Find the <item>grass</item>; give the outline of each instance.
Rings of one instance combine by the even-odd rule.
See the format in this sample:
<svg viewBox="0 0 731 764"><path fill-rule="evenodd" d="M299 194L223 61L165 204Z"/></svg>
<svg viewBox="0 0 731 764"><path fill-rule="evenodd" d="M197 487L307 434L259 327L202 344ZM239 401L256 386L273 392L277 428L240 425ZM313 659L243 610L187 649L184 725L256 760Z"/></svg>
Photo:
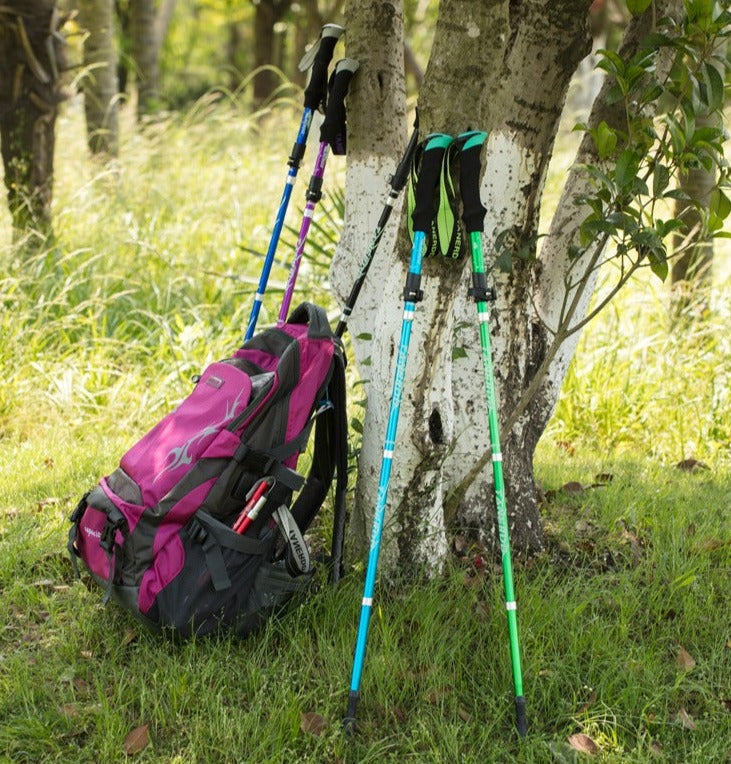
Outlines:
<svg viewBox="0 0 731 764"><path fill-rule="evenodd" d="M190 389L190 376L240 340L260 266L272 214L285 174L291 133L271 126L295 121L288 112L273 116L267 126L204 105L206 124L197 116L170 118L138 134L127 128L118 166L98 167L83 155L81 113L72 105L60 123L54 217L57 241L54 251L28 256L10 245L7 213L0 209L0 351L4 383L0 390L0 762L284 762L574 762L589 757L571 748L569 737L581 732L596 743L600 762L722 762L729 759L731 680L729 497L731 490L728 267L720 256L712 310L703 322L672 322L664 290L651 280L640 280L586 332L536 459L548 542L546 553L515 570L531 734L520 744L512 730L511 686L500 575L481 561L480 549L465 549L443 580L378 588L356 737L344 738L339 724L345 710L363 574L357 562L336 592L324 585L306 602L246 641L206 640L176 644L149 633L73 575L65 550L68 515L82 492L142 433ZM673 466L690 457L704 463L691 472ZM276 266L273 287L280 288L287 271ZM330 179L343 171L333 159Z"/></svg>

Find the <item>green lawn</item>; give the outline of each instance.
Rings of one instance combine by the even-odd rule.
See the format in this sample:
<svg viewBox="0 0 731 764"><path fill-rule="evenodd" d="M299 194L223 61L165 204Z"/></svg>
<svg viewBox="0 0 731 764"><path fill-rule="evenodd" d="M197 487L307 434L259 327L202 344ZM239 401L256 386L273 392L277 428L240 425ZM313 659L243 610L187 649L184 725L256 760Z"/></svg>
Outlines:
<svg viewBox="0 0 731 764"><path fill-rule="evenodd" d="M291 134L220 113L163 122L140 137L128 129L117 168L96 166L84 155L80 113L71 106L59 126L54 250L30 256L11 246L7 211L0 211L0 352L4 383L0 388L0 762L284 762L574 762L725 762L731 755L731 449L729 267L721 249L711 310L702 322L672 322L664 286L642 279L586 331L535 461L548 544L544 555L515 567L530 735L521 743L515 735L501 578L476 549L465 549L443 580L378 587L356 737L342 734L364 569L351 558L348 574L337 591L323 584L309 600L247 641L205 640L176 644L149 633L114 606L102 607L100 592L75 578L65 551L68 516L82 492L113 467L122 452L189 389L191 375L240 341L261 262L273 213L284 179ZM701 462L692 472L674 466L688 458ZM342 167L334 159L330 181L342 181ZM275 290L287 273L278 265L273 276Z"/></svg>

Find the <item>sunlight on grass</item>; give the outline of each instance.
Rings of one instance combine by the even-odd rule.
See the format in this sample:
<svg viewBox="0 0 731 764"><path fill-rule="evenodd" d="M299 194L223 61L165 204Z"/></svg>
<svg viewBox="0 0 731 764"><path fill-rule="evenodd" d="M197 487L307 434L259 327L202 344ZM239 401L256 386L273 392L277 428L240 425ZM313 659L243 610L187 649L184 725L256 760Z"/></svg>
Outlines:
<svg viewBox="0 0 731 764"><path fill-rule="evenodd" d="M191 377L240 342L283 183L298 111L283 105L259 120L203 100L193 113L168 116L137 133L125 114L120 159L104 166L87 158L79 103L66 104L58 128L53 249L32 256L11 247L8 210L0 209L0 357L4 374L0 399L0 761L121 761L123 740L132 729L148 723L151 741L139 761L199 762L260 761L572 762L577 759L566 738L580 732L596 742L600 762L721 762L728 751L728 570L731 414L731 271L728 246L718 250L712 308L702 321L671 321L667 288L651 276L639 278L585 332L537 456L547 551L516 570L531 736L519 746L512 729L512 706L501 580L497 569L476 562L480 550L466 549L442 581L378 588L359 736L347 741L341 732L362 576L350 575L336 591L323 585L305 606L267 625L259 639L161 644L118 609L101 607L99 593L74 579L65 550L68 516L80 495L146 430L191 390ZM325 269L340 226L338 197L345 162L332 160L308 263L303 271L302 292L327 302ZM299 177L262 321L272 321L299 223L307 177ZM546 205L554 203L571 153L567 143L552 166ZM321 714L326 725L318 736L302 729L303 713ZM694 472L675 470L673 464L692 457L707 464Z"/></svg>

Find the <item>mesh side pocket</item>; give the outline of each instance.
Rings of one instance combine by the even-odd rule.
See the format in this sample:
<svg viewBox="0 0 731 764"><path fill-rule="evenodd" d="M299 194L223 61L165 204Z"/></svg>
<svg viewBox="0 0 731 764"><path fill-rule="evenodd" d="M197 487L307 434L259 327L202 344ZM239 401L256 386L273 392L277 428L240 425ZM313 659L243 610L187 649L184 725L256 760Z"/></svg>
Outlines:
<svg viewBox="0 0 731 764"><path fill-rule="evenodd" d="M286 570L286 564L284 560L279 560L274 562L263 562L257 571L256 578L251 589L250 596L246 609L238 615L235 625L235 632L239 637L243 637L260 627L268 618L282 611L294 596L305 592L310 588L314 574L314 570L294 577Z"/></svg>
<svg viewBox="0 0 731 764"><path fill-rule="evenodd" d="M235 622L240 612L246 609L252 588L267 551L271 550L273 538L261 540L239 535L204 512L199 512L180 532L185 558L184 566L175 578L159 592L154 606L155 618L161 628L174 628L181 636L204 635L224 629Z"/></svg>

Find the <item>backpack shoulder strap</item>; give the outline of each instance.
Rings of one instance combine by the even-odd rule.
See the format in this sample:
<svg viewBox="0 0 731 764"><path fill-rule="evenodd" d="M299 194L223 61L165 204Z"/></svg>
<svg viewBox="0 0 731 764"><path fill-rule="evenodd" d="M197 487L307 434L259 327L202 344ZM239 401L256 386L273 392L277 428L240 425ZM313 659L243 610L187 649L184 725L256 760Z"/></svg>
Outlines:
<svg viewBox="0 0 731 764"><path fill-rule="evenodd" d="M335 511L332 546L333 562L333 580L337 581L341 576L343 542L346 519L347 463L347 424L344 361L343 353L336 352L333 359L333 371L327 388L331 406L316 418L314 448L311 468L305 485L292 507L292 514L301 531L307 528L326 499L333 477L337 474L335 489Z"/></svg>

